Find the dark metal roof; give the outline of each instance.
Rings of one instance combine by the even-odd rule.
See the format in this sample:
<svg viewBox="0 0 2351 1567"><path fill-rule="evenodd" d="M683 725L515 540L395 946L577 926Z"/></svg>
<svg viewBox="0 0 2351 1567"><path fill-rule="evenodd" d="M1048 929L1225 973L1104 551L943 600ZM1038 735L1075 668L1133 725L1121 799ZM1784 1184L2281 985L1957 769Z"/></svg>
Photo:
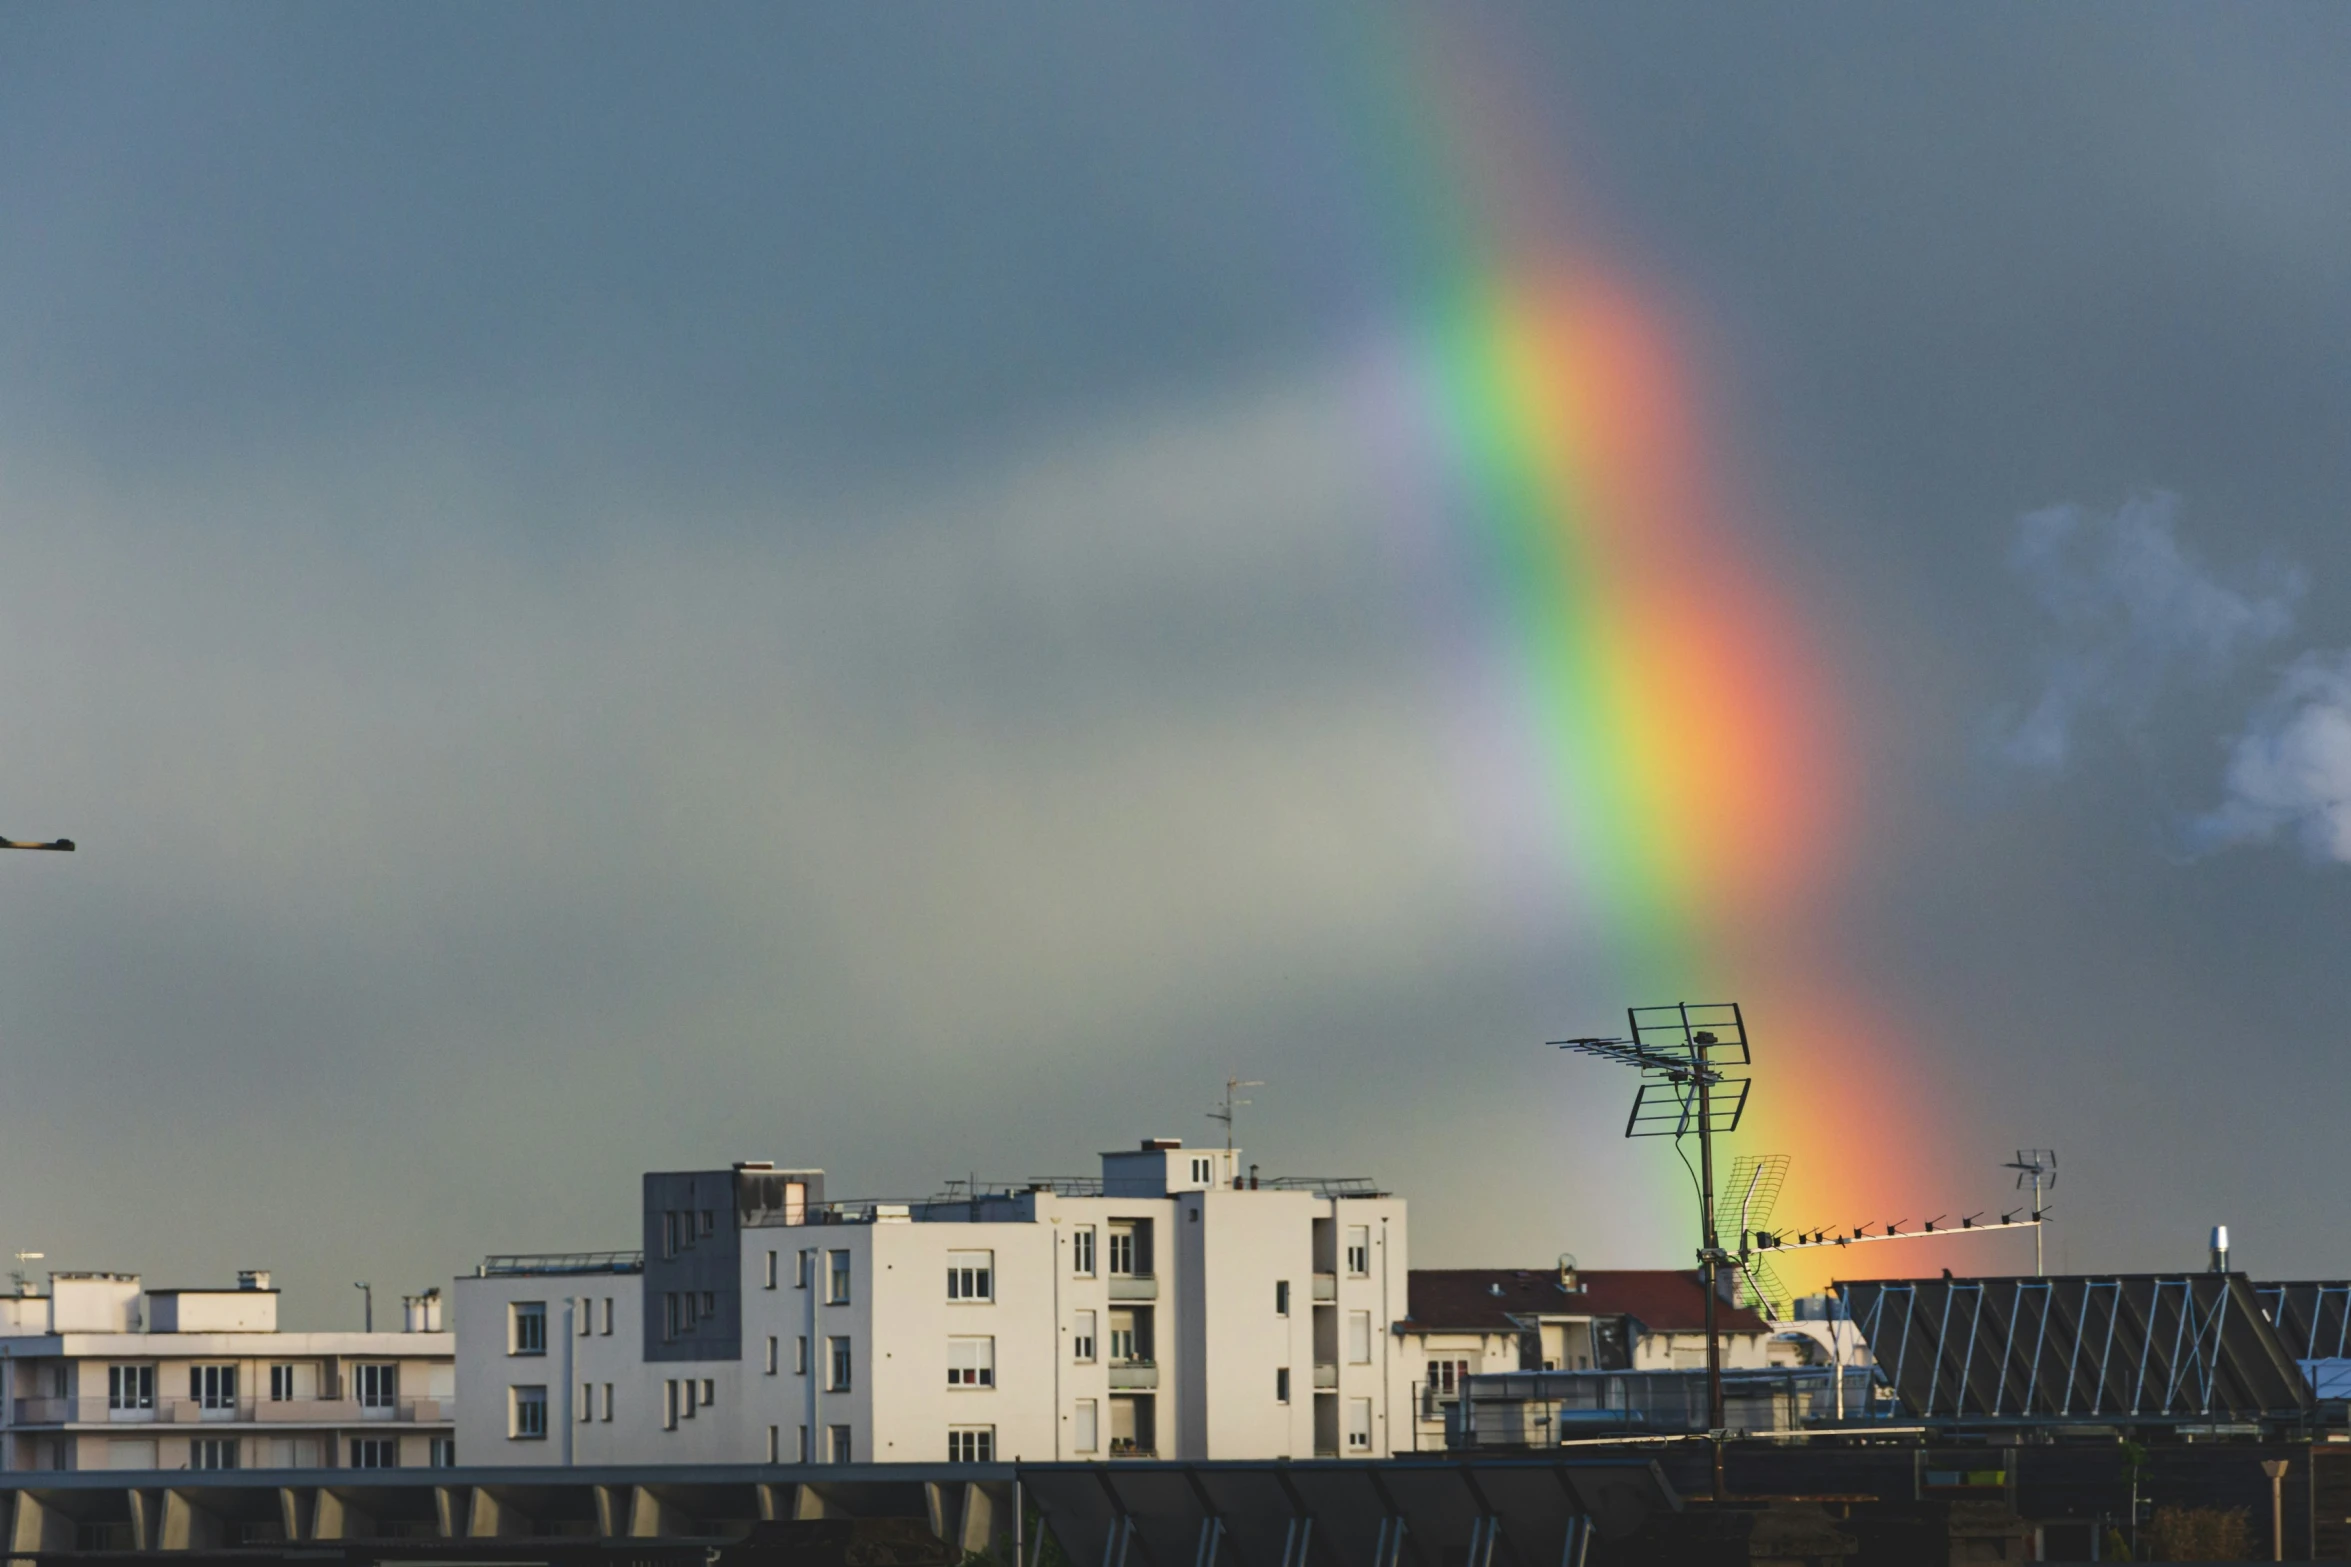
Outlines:
<svg viewBox="0 0 2351 1567"><path fill-rule="evenodd" d="M2341 1359L2351 1355L2351 1282L2341 1281L2256 1282L2252 1287L2285 1350L2297 1360Z"/></svg>
<svg viewBox="0 0 2351 1567"><path fill-rule="evenodd" d="M1700 1274L1686 1270L1580 1270L1576 1276L1578 1291L1564 1290L1558 1269L1411 1270L1408 1286L1409 1327L1426 1331L1516 1332L1520 1325L1515 1319L1538 1314L1600 1317L1631 1316L1651 1331L1701 1331L1704 1325L1705 1291ZM1726 1302L1718 1304L1718 1328L1726 1333L1763 1333L1771 1330L1755 1312Z"/></svg>
<svg viewBox="0 0 2351 1567"><path fill-rule="evenodd" d="M2018 1277L1849 1282L1835 1286L1909 1416L1933 1420L2095 1424L2236 1422L2304 1418L2315 1408L2309 1387L2242 1274Z"/></svg>

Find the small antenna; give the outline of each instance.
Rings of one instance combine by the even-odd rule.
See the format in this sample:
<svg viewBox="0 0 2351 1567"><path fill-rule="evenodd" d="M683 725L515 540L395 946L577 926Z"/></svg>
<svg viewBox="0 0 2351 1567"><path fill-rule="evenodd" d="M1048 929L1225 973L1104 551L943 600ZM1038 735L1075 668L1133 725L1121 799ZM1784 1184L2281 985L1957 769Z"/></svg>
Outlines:
<svg viewBox="0 0 2351 1567"><path fill-rule="evenodd" d="M1248 1105L1253 1101L1237 1097L1239 1090L1268 1085L1260 1080L1244 1080L1229 1075L1225 1082L1225 1092L1221 1103L1207 1112L1207 1118L1222 1123L1225 1129L1225 1151L1233 1151L1236 1111Z"/></svg>
<svg viewBox="0 0 2351 1567"><path fill-rule="evenodd" d="M45 1253L33 1250L18 1250L13 1254L17 1265L10 1276L16 1291L20 1296L30 1293L30 1280L23 1267L24 1263L35 1260L45 1260Z"/></svg>
<svg viewBox="0 0 2351 1567"><path fill-rule="evenodd" d="M2057 1180L2057 1156L2052 1148L2017 1149L2016 1158L2002 1167L2018 1171L2016 1186L2024 1189L2029 1181L2032 1194L2032 1217L2036 1224L2044 1217L2043 1190L2053 1190ZM2043 1237L2036 1227L2035 1241L2036 1259L2036 1276L2044 1275Z"/></svg>

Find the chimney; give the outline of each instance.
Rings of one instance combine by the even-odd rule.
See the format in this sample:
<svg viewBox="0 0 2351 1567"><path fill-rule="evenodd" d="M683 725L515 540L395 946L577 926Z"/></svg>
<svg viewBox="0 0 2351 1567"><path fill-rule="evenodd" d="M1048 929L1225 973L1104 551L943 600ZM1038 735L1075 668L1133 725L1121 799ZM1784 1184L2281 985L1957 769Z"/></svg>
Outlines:
<svg viewBox="0 0 2351 1567"><path fill-rule="evenodd" d="M1563 1293L1572 1294L1580 1293L1582 1288L1577 1260L1573 1254L1560 1254L1558 1262L1559 1286Z"/></svg>
<svg viewBox="0 0 2351 1567"><path fill-rule="evenodd" d="M266 1270L248 1270L239 1270L237 1277L237 1286L240 1291L265 1291L271 1288L271 1273Z"/></svg>
<svg viewBox="0 0 2351 1567"><path fill-rule="evenodd" d="M1252 1190L1259 1190L1259 1166L1253 1162L1249 1167L1248 1188Z"/></svg>
<svg viewBox="0 0 2351 1567"><path fill-rule="evenodd" d="M2227 1225L2217 1225L2212 1228L2210 1236L2210 1271L2214 1273L2227 1273L2230 1269L2230 1240Z"/></svg>

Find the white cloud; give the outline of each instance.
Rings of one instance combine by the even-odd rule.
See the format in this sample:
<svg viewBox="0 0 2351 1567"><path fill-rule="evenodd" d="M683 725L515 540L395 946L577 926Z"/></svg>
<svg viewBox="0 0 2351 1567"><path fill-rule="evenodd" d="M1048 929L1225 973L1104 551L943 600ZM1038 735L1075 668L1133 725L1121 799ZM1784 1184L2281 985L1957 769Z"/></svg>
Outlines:
<svg viewBox="0 0 2351 1567"><path fill-rule="evenodd" d="M2287 669L2278 687L2233 744L2224 780L2226 799L2196 825L2195 836L2206 847L2271 840L2289 833L2313 860L2351 864L2351 651L2306 654Z"/></svg>
<svg viewBox="0 0 2351 1567"><path fill-rule="evenodd" d="M2176 536L2179 499L2155 491L2127 502L2110 515L2067 504L2021 517L2009 559L2055 627L2041 695L2023 715L2001 725L1998 750L2005 760L2025 770L2055 774L2070 761L2080 724L2094 712L2134 723L2166 684L2182 675L2210 679L2222 673L2241 655L2288 633L2304 583L2299 571L2266 566L2257 587L2241 589L2220 582Z"/></svg>

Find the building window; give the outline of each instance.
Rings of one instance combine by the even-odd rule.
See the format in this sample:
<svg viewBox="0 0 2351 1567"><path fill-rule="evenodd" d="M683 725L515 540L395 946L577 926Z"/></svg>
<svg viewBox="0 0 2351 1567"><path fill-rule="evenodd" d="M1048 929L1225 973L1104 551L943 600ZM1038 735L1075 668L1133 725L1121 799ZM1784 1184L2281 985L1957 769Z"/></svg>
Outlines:
<svg viewBox="0 0 2351 1567"><path fill-rule="evenodd" d="M951 1337L948 1341L947 1383L951 1387L994 1387L993 1337Z"/></svg>
<svg viewBox="0 0 2351 1567"><path fill-rule="evenodd" d="M992 1281L992 1251L982 1250L949 1251L947 1259L947 1297L949 1301L989 1301L993 1300Z"/></svg>
<svg viewBox="0 0 2351 1567"><path fill-rule="evenodd" d="M1459 1391L1461 1380L1467 1376L1470 1364L1464 1359L1432 1360L1427 1364L1427 1386L1432 1392L1442 1396L1452 1396Z"/></svg>
<svg viewBox="0 0 2351 1567"><path fill-rule="evenodd" d="M1290 1281L1280 1280L1275 1283L1275 1308L1277 1315L1287 1317L1290 1313Z"/></svg>
<svg viewBox="0 0 2351 1567"><path fill-rule="evenodd" d="M1074 1274L1080 1276L1093 1276L1096 1271L1095 1239L1097 1233L1092 1225L1075 1227L1072 1232L1072 1266Z"/></svg>
<svg viewBox="0 0 2351 1567"><path fill-rule="evenodd" d="M350 1444L350 1467L354 1469L390 1469L398 1467L397 1439L383 1438L353 1438Z"/></svg>
<svg viewBox="0 0 2351 1567"><path fill-rule="evenodd" d="M810 1440L810 1428L804 1424L797 1428L796 1454L795 1462L802 1464L811 1463L813 1456Z"/></svg>
<svg viewBox="0 0 2351 1567"><path fill-rule="evenodd" d="M1135 1233L1131 1226L1112 1226L1108 1238L1109 1252L1108 1271L1111 1276L1130 1276L1136 1273L1136 1260Z"/></svg>
<svg viewBox="0 0 2351 1567"><path fill-rule="evenodd" d="M582 1382L579 1387L579 1398L575 1414L576 1423L588 1423L593 1421L595 1405L595 1384L591 1382Z"/></svg>
<svg viewBox="0 0 2351 1567"><path fill-rule="evenodd" d="M1372 1444L1372 1423L1371 1400L1366 1397L1348 1400L1348 1420L1346 1438L1347 1449L1351 1452L1369 1452Z"/></svg>
<svg viewBox="0 0 2351 1567"><path fill-rule="evenodd" d="M457 1466L455 1437L437 1436L430 1439L428 1453L428 1463L435 1468L453 1468Z"/></svg>
<svg viewBox="0 0 2351 1567"><path fill-rule="evenodd" d="M769 1375L775 1375L779 1372L780 1348L778 1336L770 1335L766 1340L765 1372Z"/></svg>
<svg viewBox="0 0 2351 1567"><path fill-rule="evenodd" d="M845 1304L850 1302L850 1253L845 1250L834 1250L829 1253L829 1262L827 1304Z"/></svg>
<svg viewBox="0 0 2351 1567"><path fill-rule="evenodd" d="M765 1268L764 1287L769 1290L778 1288L779 1274L779 1253L773 1249L765 1253Z"/></svg>
<svg viewBox="0 0 2351 1567"><path fill-rule="evenodd" d="M546 1308L544 1302L515 1302L510 1309L510 1354L518 1356L544 1355L546 1351Z"/></svg>
<svg viewBox="0 0 2351 1567"><path fill-rule="evenodd" d="M1353 1276L1369 1276L1369 1231L1367 1226L1352 1226L1347 1229L1346 1262L1347 1272Z"/></svg>
<svg viewBox="0 0 2351 1567"><path fill-rule="evenodd" d="M388 1363L363 1363L354 1367L358 1401L363 1409L393 1409L397 1399L397 1365Z"/></svg>
<svg viewBox="0 0 2351 1567"><path fill-rule="evenodd" d="M700 1232L703 1237L710 1237L715 1235L715 1210L705 1209L700 1211Z"/></svg>
<svg viewBox="0 0 2351 1567"><path fill-rule="evenodd" d="M847 1425L833 1425L828 1430L828 1457L830 1462L836 1464L847 1464L853 1461L851 1427Z"/></svg>
<svg viewBox="0 0 2351 1567"><path fill-rule="evenodd" d="M674 1257L678 1249L679 1237L676 1211L665 1211L663 1215L663 1254L665 1258Z"/></svg>
<svg viewBox="0 0 2351 1567"><path fill-rule="evenodd" d="M701 1382L701 1403L704 1408L715 1407L715 1379L705 1377Z"/></svg>
<svg viewBox="0 0 2351 1567"><path fill-rule="evenodd" d="M717 1312L715 1291L703 1291L700 1295L699 1315L702 1319L714 1318Z"/></svg>
<svg viewBox="0 0 2351 1567"><path fill-rule="evenodd" d="M1091 1362L1096 1359L1096 1313L1091 1310L1082 1310L1075 1313L1072 1335L1072 1350L1073 1360L1080 1363Z"/></svg>
<svg viewBox="0 0 2351 1567"><path fill-rule="evenodd" d="M593 1334L595 1301L591 1298L580 1297L577 1301L577 1335L584 1337Z"/></svg>
<svg viewBox="0 0 2351 1567"><path fill-rule="evenodd" d="M852 1368L851 1339L845 1336L836 1336L828 1338L828 1391L847 1391L852 1386Z"/></svg>
<svg viewBox="0 0 2351 1567"><path fill-rule="evenodd" d="M810 1286L815 1254L812 1250L804 1250L798 1253L797 1273L795 1287L804 1289Z"/></svg>
<svg viewBox="0 0 2351 1567"><path fill-rule="evenodd" d="M1355 1364L1368 1364L1371 1359L1371 1313L1367 1311L1349 1311L1347 1318L1347 1338L1348 1360Z"/></svg>
<svg viewBox="0 0 2351 1567"><path fill-rule="evenodd" d="M514 1439L541 1440L547 1436L546 1405L546 1389L544 1385L518 1385L510 1387L510 1434Z"/></svg>
<svg viewBox="0 0 2351 1567"><path fill-rule="evenodd" d="M295 1367L290 1364L275 1364L270 1367L270 1398L272 1402L289 1402L295 1399Z"/></svg>
<svg viewBox="0 0 2351 1567"><path fill-rule="evenodd" d="M1290 1402L1290 1369L1286 1367L1276 1368L1276 1401L1285 1405Z"/></svg>
<svg viewBox="0 0 2351 1567"><path fill-rule="evenodd" d="M1095 1399L1080 1399L1075 1402L1073 1424L1073 1450L1082 1453L1090 1453L1098 1450L1098 1407Z"/></svg>
<svg viewBox="0 0 2351 1567"><path fill-rule="evenodd" d="M809 1371L809 1340L806 1335L796 1337L795 1375L806 1376Z"/></svg>
<svg viewBox="0 0 2351 1567"><path fill-rule="evenodd" d="M191 1443L190 1467L199 1470L234 1470L239 1468L239 1440L234 1438L219 1439L198 1439Z"/></svg>
<svg viewBox="0 0 2351 1567"><path fill-rule="evenodd" d="M1109 1357L1113 1364L1138 1362L1138 1340L1132 1312L1112 1312L1109 1330Z"/></svg>
<svg viewBox="0 0 2351 1567"><path fill-rule="evenodd" d="M780 1426L769 1425L766 1432L767 1463L773 1464L781 1462Z"/></svg>
<svg viewBox="0 0 2351 1567"><path fill-rule="evenodd" d="M677 1429L679 1417L679 1399L678 1383L675 1379L665 1380L664 1388L663 1429L673 1431Z"/></svg>
<svg viewBox="0 0 2351 1567"><path fill-rule="evenodd" d="M696 1415L700 1407L699 1396L699 1382L696 1378L682 1379L682 1404L681 1413L683 1418L691 1419Z"/></svg>
<svg viewBox="0 0 2351 1567"><path fill-rule="evenodd" d="M204 1410L234 1410L237 1404L237 1366L229 1364L190 1366L190 1399Z"/></svg>
<svg viewBox="0 0 2351 1567"><path fill-rule="evenodd" d="M1190 1160L1191 1170L1191 1179L1195 1182L1204 1184L1212 1180L1212 1160L1205 1157L1194 1157Z"/></svg>
<svg viewBox="0 0 2351 1567"><path fill-rule="evenodd" d="M602 1391L602 1421L609 1424L614 1418L614 1383L605 1382Z"/></svg>
<svg viewBox="0 0 2351 1567"><path fill-rule="evenodd" d="M600 1322L600 1333L605 1336L614 1334L614 1298L606 1297L601 1301Z"/></svg>
<svg viewBox="0 0 2351 1567"><path fill-rule="evenodd" d="M953 1463L984 1464L994 1462L994 1428L990 1426L951 1426L948 1431L948 1462Z"/></svg>
<svg viewBox="0 0 2351 1567"><path fill-rule="evenodd" d="M110 1410L152 1410L154 1406L154 1367L150 1365L113 1365L108 1368L108 1406Z"/></svg>

